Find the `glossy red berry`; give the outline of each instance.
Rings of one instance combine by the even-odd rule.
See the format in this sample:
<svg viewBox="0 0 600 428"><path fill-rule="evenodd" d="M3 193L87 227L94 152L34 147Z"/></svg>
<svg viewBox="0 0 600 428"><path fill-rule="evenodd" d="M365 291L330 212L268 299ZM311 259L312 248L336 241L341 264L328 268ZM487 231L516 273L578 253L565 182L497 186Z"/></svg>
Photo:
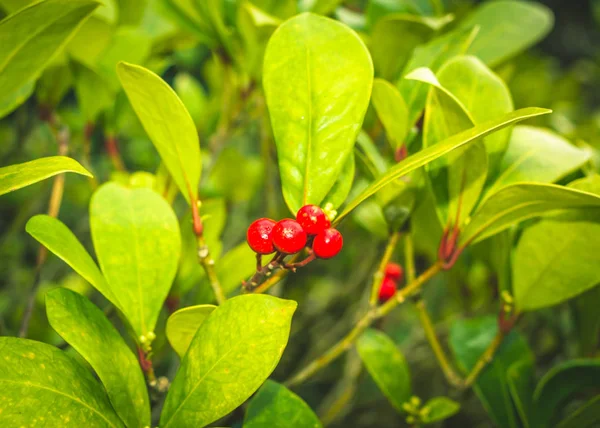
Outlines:
<svg viewBox="0 0 600 428"><path fill-rule="evenodd" d="M247 230L247 240L248 244L252 250L259 254L269 254L275 251L271 237L272 231L276 223L275 221L267 218L260 218L252 223Z"/></svg>
<svg viewBox="0 0 600 428"><path fill-rule="evenodd" d="M388 300L395 294L396 290L396 283L392 278L386 277L383 281L380 287L379 292L379 301L384 302Z"/></svg>
<svg viewBox="0 0 600 428"><path fill-rule="evenodd" d="M403 269L399 264L393 263L389 263L386 265L385 272L385 276L394 280L398 282L402 281L404 272L403 273Z"/></svg>
<svg viewBox="0 0 600 428"><path fill-rule="evenodd" d="M319 258L326 259L331 258L338 254L342 248L343 244L343 239L341 233L337 230L329 227L317 235L314 239L312 248L315 254Z"/></svg>
<svg viewBox="0 0 600 428"><path fill-rule="evenodd" d="M271 236L272 242L276 249L282 253L289 254L293 254L299 252L305 247L307 240L307 234L299 223L292 219L283 219L276 223L273 229Z"/></svg>
<svg viewBox="0 0 600 428"><path fill-rule="evenodd" d="M308 235L316 235L331 226L331 222L321 208L315 205L304 205L298 212L296 218L297 221L303 228Z"/></svg>

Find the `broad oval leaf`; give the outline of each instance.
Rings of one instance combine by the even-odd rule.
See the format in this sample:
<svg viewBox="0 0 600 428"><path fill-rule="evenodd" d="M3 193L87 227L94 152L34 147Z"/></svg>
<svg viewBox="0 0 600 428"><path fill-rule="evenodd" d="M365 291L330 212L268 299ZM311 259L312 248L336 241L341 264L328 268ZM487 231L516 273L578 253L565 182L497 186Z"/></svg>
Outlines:
<svg viewBox="0 0 600 428"><path fill-rule="evenodd" d="M536 427L554 426L551 423L557 411L561 409L574 394L582 394L587 390L594 391L600 383L600 360L596 359L577 359L566 362L554 367L541 379L536 388L534 395L535 415L533 419Z"/></svg>
<svg viewBox="0 0 600 428"><path fill-rule="evenodd" d="M178 355L183 358L188 349L191 342L198 329L201 325L208 317L217 306L205 304L182 308L171 314L167 320L166 327L166 335L169 342Z"/></svg>
<svg viewBox="0 0 600 428"><path fill-rule="evenodd" d="M266 49L263 72L263 83L278 153L283 195L290 210L294 213L305 204L320 204L336 182L353 147L369 103L373 76L373 68L368 51L356 33L339 22L309 13L303 13L283 23L272 36Z"/></svg>
<svg viewBox="0 0 600 428"><path fill-rule="evenodd" d="M464 247L480 241L497 233L517 223L552 211L564 209L592 207L600 207L600 196L590 193L566 187L548 184L526 183L517 183L501 189L486 200L475 212L459 238L459 245Z"/></svg>
<svg viewBox="0 0 600 428"><path fill-rule="evenodd" d="M0 401L2 408L0 415L0 425L5 427L28 426L37 422L50 426L123 427L122 422L114 411L102 386L87 369L62 351L47 344L30 340L10 337L0 337L0 346L2 362L0 366Z"/></svg>
<svg viewBox="0 0 600 428"><path fill-rule="evenodd" d="M114 409L128 427L142 427L150 426L150 409L146 383L137 358L123 340L119 333L106 317L103 312L86 298L75 292L64 288L57 288L46 293L46 309L49 322L53 329L91 365L103 384Z"/></svg>
<svg viewBox="0 0 600 428"><path fill-rule="evenodd" d="M297 306L296 302L280 299L266 295L242 295L230 299L215 309L198 330L183 360L166 398L160 422L161 428L174 427L191 427L204 426L227 414L244 402L255 392L275 368L287 344L292 316Z"/></svg>
<svg viewBox="0 0 600 428"><path fill-rule="evenodd" d="M190 204L196 203L198 195L198 188L201 172L200 148L198 135L193 121L187 110L173 89L156 74L141 66L120 62L117 66L117 74L133 108L180 190Z"/></svg>
<svg viewBox="0 0 600 428"><path fill-rule="evenodd" d="M489 414L498 426L518 428L517 415L510 396L507 374L507 370L516 362L526 360L533 361L533 355L524 338L517 331L512 331L504 340L494 357L480 374L474 385L474 390ZM490 316L488 317L456 321L450 329L449 342L458 363L465 372L470 371L493 340L498 328L496 317Z"/></svg>
<svg viewBox="0 0 600 428"><path fill-rule="evenodd" d="M37 79L45 67L62 49L76 31L99 4L95 1L77 0L45 0L26 7L11 15L0 22L0 88L1 100L0 104L4 104L7 98L24 101L25 98L16 96L22 92L24 87Z"/></svg>
<svg viewBox="0 0 600 428"><path fill-rule="evenodd" d="M410 156L390 169L388 172L376 180L345 207L344 211L337 217L335 223L338 223L362 202L390 183L416 169L423 166L436 159L458 148L507 126L532 117L550 113L550 110L539 108L526 108L515 111L495 120L489 121L462 132L441 142L422 150L414 155Z"/></svg>
<svg viewBox="0 0 600 428"><path fill-rule="evenodd" d="M403 412L402 405L411 397L411 378L409 368L407 362L395 343L385 334L377 330L371 329L367 329L359 338L356 344L358 352L369 373L380 389L397 411Z"/></svg>
<svg viewBox="0 0 600 428"><path fill-rule="evenodd" d="M93 176L75 160L64 156L53 156L38 159L23 163L0 168L0 195L19 189L64 172L72 172L89 177Z"/></svg>
<svg viewBox="0 0 600 428"><path fill-rule="evenodd" d="M252 399L249 404L244 420L243 428L260 428L264 427L281 428L293 427L302 428L318 428L322 427L321 423L310 407L298 396L284 386L273 381L267 380Z"/></svg>
<svg viewBox="0 0 600 428"><path fill-rule="evenodd" d="M600 236L600 215L596 215L596 221L588 220L560 221L544 220L527 228L519 240L513 259L513 289L516 306L524 312L560 303L584 292L600 283L600 273L597 268L600 263L600 239L589 239Z"/></svg>
<svg viewBox="0 0 600 428"><path fill-rule="evenodd" d="M389 141L393 149L398 149L404 142L409 129L408 120L408 110L404 100L395 86L384 80L378 78L374 80L372 95L372 103L385 130Z"/></svg>
<svg viewBox="0 0 600 428"><path fill-rule="evenodd" d="M472 14L462 21L459 28L468 29L475 27L480 27L479 33L468 50L469 54L477 56L488 65L492 67L513 56L525 50L543 38L552 28L555 19L550 9L538 2L527 2L503 0L481 4Z"/></svg>
<svg viewBox="0 0 600 428"><path fill-rule="evenodd" d="M152 190L144 188L128 189L116 183L109 183L100 187L93 195L90 206L90 219L92 236L97 257L104 276L120 303L122 311L139 337L153 331L164 301L167 296L176 272L181 248L179 226L173 210L163 198Z"/></svg>
<svg viewBox="0 0 600 428"><path fill-rule="evenodd" d="M64 261L103 295L120 310L120 304L118 300L98 267L90 255L69 228L56 218L46 215L36 215L29 220L26 225L26 231L38 241L58 257Z"/></svg>
<svg viewBox="0 0 600 428"><path fill-rule="evenodd" d="M422 416L422 422L426 424L432 423L446 419L457 413L460 409L460 404L446 397L435 397L426 402L423 408L427 409Z"/></svg>
<svg viewBox="0 0 600 428"><path fill-rule="evenodd" d="M513 129L507 149L502 158L499 167L499 174L495 179L491 187L487 190L488 194L493 194L501 188L513 183L527 181L545 183L553 183L582 166L590 157L589 153L572 145L562 137L547 129L523 125L518 125Z"/></svg>

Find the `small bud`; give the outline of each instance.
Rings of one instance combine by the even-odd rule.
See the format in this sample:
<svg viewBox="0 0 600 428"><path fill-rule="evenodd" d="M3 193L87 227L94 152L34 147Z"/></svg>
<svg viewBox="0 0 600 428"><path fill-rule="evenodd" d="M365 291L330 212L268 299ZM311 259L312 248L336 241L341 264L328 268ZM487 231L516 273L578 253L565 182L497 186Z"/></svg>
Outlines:
<svg viewBox="0 0 600 428"><path fill-rule="evenodd" d="M141 335L139 338L140 343L142 344L146 344L147 342L147 337L145 335Z"/></svg>
<svg viewBox="0 0 600 428"><path fill-rule="evenodd" d="M402 404L402 408L405 412L410 413L412 412L413 408L408 402L406 402Z"/></svg>
<svg viewBox="0 0 600 428"><path fill-rule="evenodd" d="M406 418L406 422L409 424L414 424L416 422L416 418L413 416L409 416Z"/></svg>
<svg viewBox="0 0 600 428"><path fill-rule="evenodd" d="M410 403L415 407L419 407L421 405L421 401L419 397L415 396L412 396L410 399Z"/></svg>
<svg viewBox="0 0 600 428"><path fill-rule="evenodd" d="M154 332L150 331L151 332L148 332L146 336L148 341L152 342L153 341L156 339L156 336Z"/></svg>

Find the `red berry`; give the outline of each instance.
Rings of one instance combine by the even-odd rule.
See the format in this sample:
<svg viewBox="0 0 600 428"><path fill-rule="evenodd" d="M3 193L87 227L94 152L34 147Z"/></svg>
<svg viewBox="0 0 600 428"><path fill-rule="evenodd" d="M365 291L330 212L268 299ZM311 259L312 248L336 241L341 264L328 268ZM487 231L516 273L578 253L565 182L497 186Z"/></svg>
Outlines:
<svg viewBox="0 0 600 428"><path fill-rule="evenodd" d="M380 287L379 292L379 301L384 302L390 299L395 294L396 290L396 283L392 278L386 277L383 281Z"/></svg>
<svg viewBox="0 0 600 428"><path fill-rule="evenodd" d="M273 244L278 251L287 254L293 254L299 252L305 247L307 240L307 234L299 223L292 219L283 219L275 224L271 237Z"/></svg>
<svg viewBox="0 0 600 428"><path fill-rule="evenodd" d="M297 221L303 228L308 235L316 235L331 226L331 222L321 208L315 205L304 205L298 212L296 218Z"/></svg>
<svg viewBox="0 0 600 428"><path fill-rule="evenodd" d="M329 227L317 235L314 239L312 248L315 254L319 258L326 259L331 258L338 254L342 248L343 244L343 239L341 233L337 230Z"/></svg>
<svg viewBox="0 0 600 428"><path fill-rule="evenodd" d="M402 281L404 272L403 273L403 269L399 264L393 263L389 263L386 265L385 272L385 276L399 282Z"/></svg>
<svg viewBox="0 0 600 428"><path fill-rule="evenodd" d="M252 223L247 230L247 240L248 244L252 250L259 254L269 254L275 251L271 237L272 231L276 223L275 221L267 218L260 218Z"/></svg>

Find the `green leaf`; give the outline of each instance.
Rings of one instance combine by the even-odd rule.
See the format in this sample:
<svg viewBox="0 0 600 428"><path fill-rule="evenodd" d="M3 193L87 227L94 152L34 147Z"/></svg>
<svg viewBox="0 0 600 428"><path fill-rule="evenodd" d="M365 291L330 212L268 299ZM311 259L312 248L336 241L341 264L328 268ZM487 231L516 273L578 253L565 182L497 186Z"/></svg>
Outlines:
<svg viewBox="0 0 600 428"><path fill-rule="evenodd" d="M289 208L294 214L304 204L320 204L336 182L352 150L368 106L372 85L373 67L367 50L360 38L349 28L333 20L305 12L285 22L275 31L268 44L264 59L263 84L278 152L283 194Z"/></svg>
<svg viewBox="0 0 600 428"><path fill-rule="evenodd" d="M421 419L423 423L427 424L432 423L446 419L457 413L460 409L460 404L446 397L436 397L427 401L424 406L424 409L428 409L426 413L422 415Z"/></svg>
<svg viewBox="0 0 600 428"><path fill-rule="evenodd" d="M387 80L396 80L400 75L414 48L424 43L437 31L453 20L453 15L448 15L437 18L406 14L395 14L386 16L378 21L373 28L369 46L377 75Z"/></svg>
<svg viewBox="0 0 600 428"><path fill-rule="evenodd" d="M600 215L595 215L597 221L560 221L544 220L526 229L519 240L513 260L513 289L516 307L523 311L530 311L560 303L584 292L600 284L600 273L596 267L600 262L600 240L589 238L593 236L600 236Z"/></svg>
<svg viewBox="0 0 600 428"><path fill-rule="evenodd" d="M343 204L351 190L354 181L356 164L355 166L355 156L354 152L351 152L345 163L345 164L336 182L325 198L322 205L326 207L327 203L332 205L333 209L336 209Z"/></svg>
<svg viewBox="0 0 600 428"><path fill-rule="evenodd" d="M64 288L57 288L46 293L46 309L49 322L53 329L83 357L91 365L103 384L114 409L128 427L144 427L150 425L150 409L148 395L144 377L137 359L114 327L100 310L86 298L75 292Z"/></svg>
<svg viewBox="0 0 600 428"><path fill-rule="evenodd" d="M531 183L516 183L503 188L488 198L475 212L459 238L459 246L466 246L480 241L524 220L536 217L552 211L575 208L600 207L600 197L591 193L556 185Z"/></svg>
<svg viewBox="0 0 600 428"><path fill-rule="evenodd" d="M513 129L507 150L500 163L499 174L487 192L491 195L501 188L513 183L527 181L545 183L553 183L581 167L589 159L590 154L570 144L567 140L547 129L523 125L519 125Z"/></svg>
<svg viewBox="0 0 600 428"><path fill-rule="evenodd" d="M187 73L178 73L174 80L174 89L193 119L196 127L199 131L206 132L210 124L210 116L207 114L209 109L209 103L205 89L202 86L193 76Z"/></svg>
<svg viewBox="0 0 600 428"><path fill-rule="evenodd" d="M472 14L462 21L459 28L468 29L478 26L480 30L478 35L468 50L469 54L477 56L489 66L493 67L513 56L525 50L539 41L547 35L552 28L554 21L553 14L549 8L536 2L508 1L504 0L481 4Z"/></svg>
<svg viewBox="0 0 600 428"><path fill-rule="evenodd" d="M114 106L116 94L107 81L95 71L82 63L72 61L72 68L75 80L75 90L80 107L86 120L94 122L100 113Z"/></svg>
<svg viewBox="0 0 600 428"><path fill-rule="evenodd" d="M600 301L600 287L595 287L583 293L575 298L571 301L573 308L573 313L575 320L575 329L579 344L579 354L585 356L591 356L597 350L600 337L600 311L597 310L597 302Z"/></svg>
<svg viewBox="0 0 600 428"><path fill-rule="evenodd" d="M75 160L64 156L53 156L38 159L24 163L12 165L0 168L0 195L2 195L19 189L64 172L72 172L89 177L93 176Z"/></svg>
<svg viewBox="0 0 600 428"><path fill-rule="evenodd" d="M403 412L402 405L411 397L411 378L408 365L403 355L392 340L385 334L377 330L371 329L367 329L359 338L356 344L358 352L369 373L380 389L397 411Z"/></svg>
<svg viewBox="0 0 600 428"><path fill-rule="evenodd" d="M591 399L563 420L557 425L557 428L590 428L597 427L600 423L600 394Z"/></svg>
<svg viewBox="0 0 600 428"><path fill-rule="evenodd" d="M517 427L517 416L510 395L507 374L507 370L516 362L526 360L533 360L533 355L524 338L514 330L509 335L505 337L502 344L492 360L480 374L474 386L474 390L488 413L498 426L505 427ZM495 337L498 328L496 317L491 316L487 317L468 320L458 320L451 327L449 339L450 346L461 368L466 372L470 371Z"/></svg>
<svg viewBox="0 0 600 428"><path fill-rule="evenodd" d="M385 130L389 141L394 150L405 144L405 139L409 129L408 120L408 110L405 102L397 89L390 83L382 79L374 79L372 95L372 103Z"/></svg>
<svg viewBox="0 0 600 428"><path fill-rule="evenodd" d="M197 305L180 309L175 312L167 319L166 328L166 335L169 342L178 355L183 358L188 349L191 342L199 327L203 323L216 307L213 305Z"/></svg>
<svg viewBox="0 0 600 428"><path fill-rule="evenodd" d="M529 428L533 410L533 395L535 387L534 368L532 360L523 360L517 362L510 366L507 372L507 378L509 389L522 423L525 428Z"/></svg>
<svg viewBox="0 0 600 428"><path fill-rule="evenodd" d="M12 91L8 94L4 94L0 96L0 118L8 115L27 100L31 96L34 91L35 87L35 82L32 80L22 85L19 89Z"/></svg>
<svg viewBox="0 0 600 428"><path fill-rule="evenodd" d="M196 203L198 195L198 188L201 172L200 149L198 135L193 121L185 107L174 91L159 76L141 66L120 62L117 67L118 76L133 108L180 190L190 204Z"/></svg>
<svg viewBox="0 0 600 428"><path fill-rule="evenodd" d="M322 427L321 423L318 418L311 409L300 397L289 390L284 386L268 379L252 399L249 404L245 415L243 428L260 428L264 427L281 428L293 427L304 428L318 428Z"/></svg>
<svg viewBox="0 0 600 428"><path fill-rule="evenodd" d="M69 228L56 218L46 215L36 215L29 220L26 225L26 231L33 237L58 257L64 261L103 295L118 308L120 309L120 304L114 293L96 264L90 255Z"/></svg>
<svg viewBox="0 0 600 428"><path fill-rule="evenodd" d="M145 188L127 189L116 183L109 183L100 187L93 195L90 205L90 220L93 242L102 272L121 305L121 309L138 336L137 340L153 331L164 301L167 296L177 269L181 245L179 228L177 219L172 209L162 197L153 191Z"/></svg>
<svg viewBox="0 0 600 428"><path fill-rule="evenodd" d="M299 6L300 10L306 11L310 11L318 14L327 15L334 11L338 5L340 5L344 0L299 0Z"/></svg>
<svg viewBox="0 0 600 428"><path fill-rule="evenodd" d="M455 56L464 54L477 34L478 28L469 28L471 29L451 32L415 49L410 60L406 66L403 73L405 76L417 69L423 67L428 68L435 73L447 61ZM409 111L408 122L409 126L414 125L421 113L425 105L429 87L420 82L403 78L398 83L398 87L402 96L406 103Z"/></svg>
<svg viewBox="0 0 600 428"><path fill-rule="evenodd" d="M251 276L256 271L256 254L250 248L246 242L243 242L226 253L219 261L216 270L220 283L225 294L229 294L241 286L242 281Z"/></svg>
<svg viewBox="0 0 600 428"><path fill-rule="evenodd" d="M361 203L381 189L395 180L424 165L458 148L498 130L525 119L549 113L551 110L536 108L528 108L515 111L495 120L486 122L460 133L432 146L422 150L414 155L410 156L390 169L388 172L376 180L359 195L347 205L343 212L336 219L336 224Z"/></svg>
<svg viewBox="0 0 600 428"><path fill-rule="evenodd" d="M547 373L537 385L534 396L535 414L535 426L540 427L553 426L553 420L558 411L567 403L569 398L576 394L581 394L586 390L593 391L600 383L600 360L596 359L580 359L569 361L556 366Z"/></svg>
<svg viewBox="0 0 600 428"><path fill-rule="evenodd" d="M195 336L167 395L160 421L161 428L174 427L193 427L206 425L229 413L250 397L260 386L275 368L287 344L292 316L297 306L296 302L280 299L266 295L244 295L229 299L222 305L216 308L200 328Z"/></svg>
<svg viewBox="0 0 600 428"><path fill-rule="evenodd" d="M16 93L23 95L23 86L31 83L38 78L46 65L58 54L80 26L99 4L93 1L77 0L45 0L21 9L0 22L0 80L0 92L3 101L9 98L15 100L20 99Z"/></svg>
<svg viewBox="0 0 600 428"><path fill-rule="evenodd" d="M39 422L51 426L85 426L120 427L124 426L112 408L103 388L89 371L72 358L60 350L47 344L30 340L10 337L0 337L0 348L2 352L2 364L0 364L0 377L2 412L0 412L0 425L8 427L27 426Z"/></svg>

